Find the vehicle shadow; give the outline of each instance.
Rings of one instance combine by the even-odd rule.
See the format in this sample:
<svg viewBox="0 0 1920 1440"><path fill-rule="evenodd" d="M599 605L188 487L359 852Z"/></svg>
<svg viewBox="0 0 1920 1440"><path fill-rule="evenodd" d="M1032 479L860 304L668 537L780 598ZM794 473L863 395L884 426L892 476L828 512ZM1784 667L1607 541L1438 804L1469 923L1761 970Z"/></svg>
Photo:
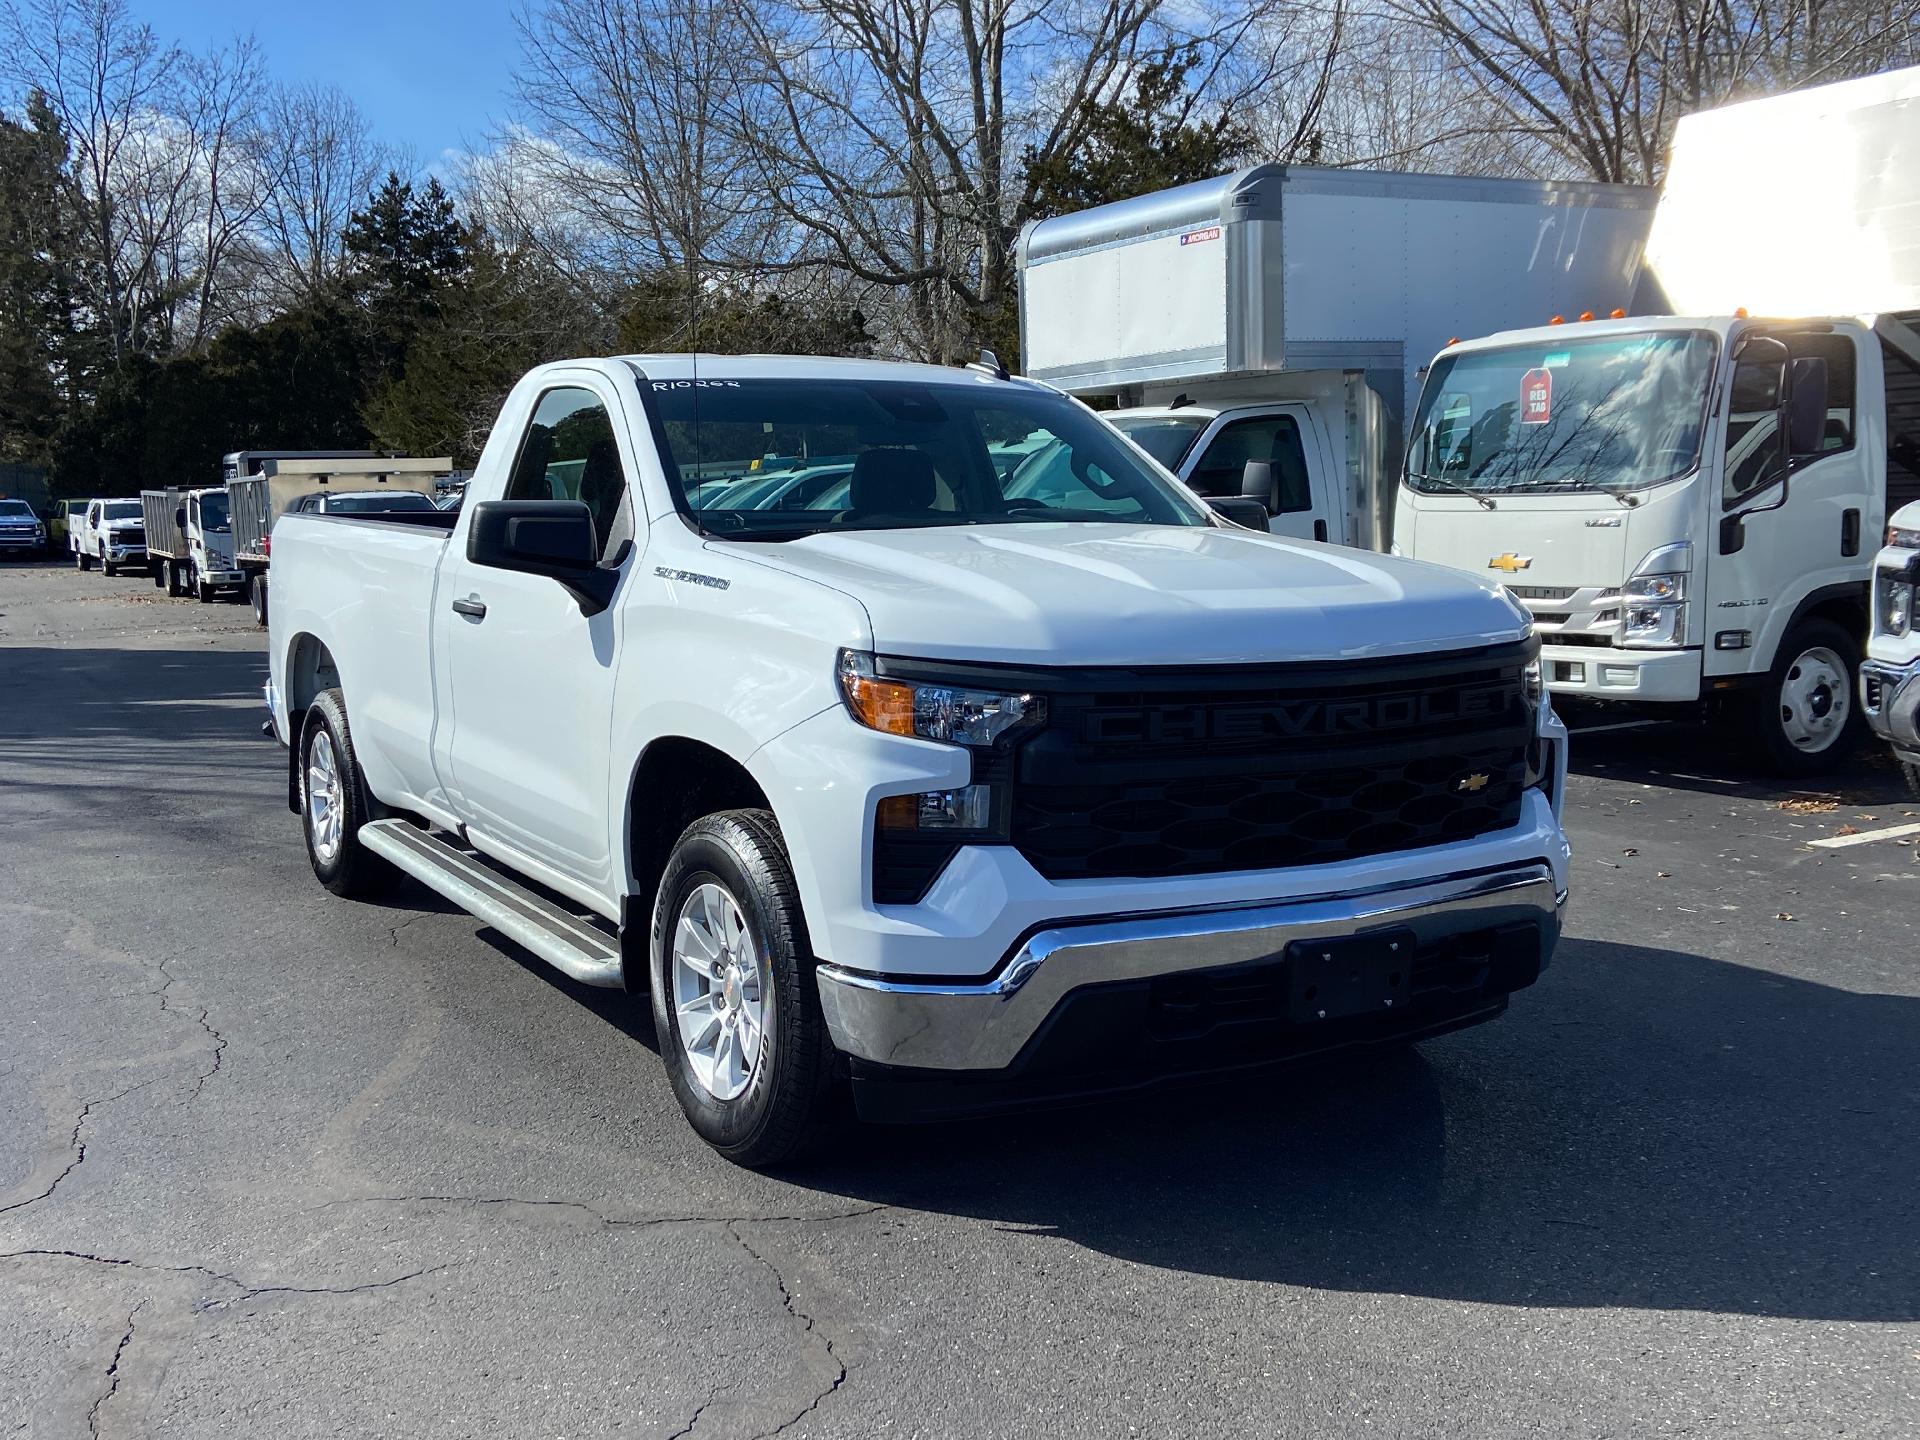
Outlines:
<svg viewBox="0 0 1920 1440"><path fill-rule="evenodd" d="M1902 777L1885 746L1867 737L1855 752L1828 774L1792 780L1764 771L1726 732L1703 723L1658 722L1644 728L1620 729L1606 728L1619 720L1605 712L1590 714L1563 715L1573 730L1568 756L1572 773L1687 792L1775 801L1806 795L1834 796L1845 804L1863 807L1912 802Z"/></svg>
<svg viewBox="0 0 1920 1440"><path fill-rule="evenodd" d="M1920 1319L1920 999L1851 993L1688 954L1601 942L1568 942L1550 975L1494 1025L1383 1059L1137 1103L958 1125L848 1132L826 1156L786 1177L833 1194L1048 1232L1122 1259L1184 1271L1326 1289L1421 1295L1499 1305L1628 1307L1874 1321Z"/></svg>

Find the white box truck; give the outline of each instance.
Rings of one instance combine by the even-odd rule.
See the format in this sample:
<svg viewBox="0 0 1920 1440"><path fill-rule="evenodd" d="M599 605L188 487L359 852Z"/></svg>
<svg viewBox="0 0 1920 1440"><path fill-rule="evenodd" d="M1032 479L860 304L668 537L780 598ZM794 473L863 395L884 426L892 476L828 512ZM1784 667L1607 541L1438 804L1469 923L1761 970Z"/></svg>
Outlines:
<svg viewBox="0 0 1920 1440"><path fill-rule="evenodd" d="M277 520L304 497L339 492L413 492L434 499L437 479L452 471L451 457L376 456L368 452L241 452L226 458L227 487L234 525L236 562L245 574L257 622L264 627L268 617L267 573L271 557L271 532Z"/></svg>
<svg viewBox="0 0 1920 1440"><path fill-rule="evenodd" d="M1237 173L1029 225L1018 242L1023 370L1078 396L1115 396L1122 408L1105 417L1204 496L1252 494L1267 504L1275 533L1385 549L1401 452L1402 427L1426 361L1450 338L1585 311L1600 314L1628 305L1655 201L1648 187L1489 179L1261 165Z"/></svg>
<svg viewBox="0 0 1920 1440"><path fill-rule="evenodd" d="M1509 332L1446 347L1432 364L1413 424L1394 534L1400 552L1501 579L1533 613L1549 687L1558 695L1688 706L1704 700L1778 772L1809 775L1831 765L1861 732L1854 685L1868 623L1872 560L1890 512L1920 494L1920 67L1683 117L1648 248L1646 283L1675 313Z"/></svg>

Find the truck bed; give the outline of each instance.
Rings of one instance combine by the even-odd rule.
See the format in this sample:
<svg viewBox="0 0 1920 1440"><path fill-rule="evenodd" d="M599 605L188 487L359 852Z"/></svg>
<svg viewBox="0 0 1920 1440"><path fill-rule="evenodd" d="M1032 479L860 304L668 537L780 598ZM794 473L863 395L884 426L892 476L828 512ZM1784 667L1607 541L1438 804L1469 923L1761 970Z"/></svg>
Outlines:
<svg viewBox="0 0 1920 1440"><path fill-rule="evenodd" d="M439 566L458 515L436 511L383 514L378 516L290 514L280 519L274 531L273 604L270 614L271 665L276 684L292 705L302 698L297 674L289 674L291 637L310 631L353 639L331 658L353 714L355 747L372 789L399 802L434 789L431 773L422 773L432 750L420 742L435 733L433 627Z"/></svg>

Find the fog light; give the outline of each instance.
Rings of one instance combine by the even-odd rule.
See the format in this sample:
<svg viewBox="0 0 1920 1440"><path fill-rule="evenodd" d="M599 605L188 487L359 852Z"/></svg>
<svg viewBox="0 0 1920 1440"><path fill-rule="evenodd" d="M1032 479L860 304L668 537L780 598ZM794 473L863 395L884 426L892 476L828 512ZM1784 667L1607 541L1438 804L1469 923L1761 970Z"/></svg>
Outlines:
<svg viewBox="0 0 1920 1440"><path fill-rule="evenodd" d="M990 786L974 784L958 789L885 797L878 802L875 825L886 830L947 831L988 831L992 824L992 790Z"/></svg>
<svg viewBox="0 0 1920 1440"><path fill-rule="evenodd" d="M1750 631L1742 630L1716 632L1714 640L1714 649L1724 651L1736 651L1751 648L1752 636Z"/></svg>

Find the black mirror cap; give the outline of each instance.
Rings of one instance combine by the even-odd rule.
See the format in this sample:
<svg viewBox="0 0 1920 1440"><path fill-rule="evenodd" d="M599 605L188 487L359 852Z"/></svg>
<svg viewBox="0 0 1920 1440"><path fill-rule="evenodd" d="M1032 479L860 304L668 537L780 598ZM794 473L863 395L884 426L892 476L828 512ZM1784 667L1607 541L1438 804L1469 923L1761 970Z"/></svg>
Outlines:
<svg viewBox="0 0 1920 1440"><path fill-rule="evenodd" d="M1244 463L1239 492L1241 497L1257 500L1270 510L1276 486L1275 467L1271 461L1249 460Z"/></svg>
<svg viewBox="0 0 1920 1440"><path fill-rule="evenodd" d="M1270 531L1270 516L1266 506L1262 501L1246 497L1220 497L1207 500L1208 505L1217 515L1243 528L1265 533Z"/></svg>
<svg viewBox="0 0 1920 1440"><path fill-rule="evenodd" d="M186 510L185 506L179 506L174 513L174 523L177 528L184 531L187 525Z"/></svg>
<svg viewBox="0 0 1920 1440"><path fill-rule="evenodd" d="M583 501L487 501L473 506L467 540L467 558L474 565L548 577L558 582L579 600L584 614L598 614L610 602L618 573L598 567L598 540L591 512Z"/></svg>
<svg viewBox="0 0 1920 1440"><path fill-rule="evenodd" d="M1734 513L1723 517L1720 524L1719 549L1721 554L1728 555L1737 553L1745 547L1744 513Z"/></svg>
<svg viewBox="0 0 1920 1440"><path fill-rule="evenodd" d="M1827 419L1829 387L1828 364L1825 356L1801 356L1792 361L1788 421L1791 450L1795 456L1819 454L1824 447Z"/></svg>

